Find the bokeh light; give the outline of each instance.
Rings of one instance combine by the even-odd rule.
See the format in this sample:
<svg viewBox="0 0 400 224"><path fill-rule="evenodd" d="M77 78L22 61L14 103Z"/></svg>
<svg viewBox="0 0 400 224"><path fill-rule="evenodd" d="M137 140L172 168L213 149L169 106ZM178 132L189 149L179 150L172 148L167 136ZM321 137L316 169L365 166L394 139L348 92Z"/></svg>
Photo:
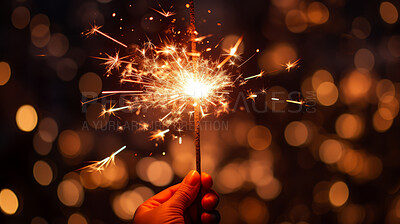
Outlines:
<svg viewBox="0 0 400 224"><path fill-rule="evenodd" d="M332 82L333 84L334 80L331 74L331 73L326 70L320 69L322 70L318 70L313 74L312 79L312 86L314 90L317 90L320 85L325 82Z"/></svg>
<svg viewBox="0 0 400 224"><path fill-rule="evenodd" d="M362 17L358 17L354 19L352 23L352 31L353 35L360 39L365 39L370 35L371 31L371 26L369 22L366 18Z"/></svg>
<svg viewBox="0 0 400 224"><path fill-rule="evenodd" d="M48 223L44 218L40 217L34 217L31 222L30 224L48 224Z"/></svg>
<svg viewBox="0 0 400 224"><path fill-rule="evenodd" d="M307 21L307 17L302 11L295 9L293 9L287 13L285 19L285 23L287 27L291 32L296 33L300 33L306 30L308 25L307 26L308 19ZM316 15L312 13L313 16Z"/></svg>
<svg viewBox="0 0 400 224"><path fill-rule="evenodd" d="M0 62L0 86L2 86L6 84L9 80L11 75L11 70L9 64L6 62Z"/></svg>
<svg viewBox="0 0 400 224"><path fill-rule="evenodd" d="M349 196L349 190L346 184L342 181L336 181L330 188L329 193L329 197L330 203L334 206L339 207L343 205L347 200Z"/></svg>
<svg viewBox="0 0 400 224"><path fill-rule="evenodd" d="M57 194L59 199L64 205L72 207L80 207L83 202L84 198L84 192L81 184L77 181L73 179L64 179L58 186L57 190Z"/></svg>
<svg viewBox="0 0 400 224"><path fill-rule="evenodd" d="M154 193L151 189L141 186L138 187L132 190L126 191L123 193L114 197L113 201L112 202L112 207L114 212L117 216L123 220L131 220L133 217L137 208L146 200L155 194Z"/></svg>
<svg viewBox="0 0 400 224"><path fill-rule="evenodd" d="M268 210L264 202L252 197L245 197L241 202L239 208L240 216L245 223L267 223L269 216Z"/></svg>
<svg viewBox="0 0 400 224"><path fill-rule="evenodd" d="M305 144L309 137L309 132L307 127L303 122L295 121L288 124L285 129L284 136L285 134L285 139L289 145L296 146L300 146L304 144Z"/></svg>
<svg viewBox="0 0 400 224"><path fill-rule="evenodd" d="M345 114L340 115L336 121L335 128L338 135L343 138L348 139L354 139L360 137L363 132L364 128L364 124L360 116L352 114L345 113Z"/></svg>
<svg viewBox="0 0 400 224"><path fill-rule="evenodd" d="M385 1L380 4L380 8L379 10L382 20L389 24L393 24L397 22L398 18L398 11L396 7L390 2Z"/></svg>
<svg viewBox="0 0 400 224"><path fill-rule="evenodd" d="M19 207L19 201L16 195L12 190L5 188L0 191L0 208L3 213L7 215L11 215L15 214Z"/></svg>
<svg viewBox="0 0 400 224"><path fill-rule="evenodd" d="M346 206L341 210L340 211L338 215L338 222L342 224L362 223L366 217L366 210L363 206L354 204L350 204Z"/></svg>
<svg viewBox="0 0 400 224"><path fill-rule="evenodd" d="M281 43L274 45L269 49L263 51L259 57L258 64L261 69L265 71L270 71L279 70L281 69L283 64L285 64L289 61L293 62L297 60L298 59L296 50L290 44L286 43ZM268 75L274 75L279 74L281 73L272 73Z"/></svg>
<svg viewBox="0 0 400 224"><path fill-rule="evenodd" d="M310 4L307 9L307 15L310 22L317 24L322 24L328 21L329 17L329 11L328 9L323 3L314 1Z"/></svg>
<svg viewBox="0 0 400 224"><path fill-rule="evenodd" d="M60 135L58 139L58 143L59 149L63 156L67 157L68 158L73 158L78 156L81 152L81 141L79 136L75 131L69 130L65 130L60 133Z"/></svg>
<svg viewBox="0 0 400 224"><path fill-rule="evenodd" d="M29 24L30 20L30 13L29 9L23 6L18 6L20 7L15 8L11 16L11 20L14 27L18 29L24 29Z"/></svg>
<svg viewBox="0 0 400 224"><path fill-rule="evenodd" d="M109 187L115 189L120 189L124 187L125 187L128 182L128 173L127 169L126 164L122 159L116 158L113 164L105 168L102 172L102 176L103 178L100 186L103 187Z"/></svg>
<svg viewBox="0 0 400 224"><path fill-rule="evenodd" d="M319 149L319 154L320 158L324 163L328 164L332 164L338 162L341 157L343 152L343 148L341 143L339 141L332 139L327 139L329 140L325 140L321 145Z"/></svg>
<svg viewBox="0 0 400 224"><path fill-rule="evenodd" d="M248 144L255 150L263 150L267 148L268 148L271 143L272 139L272 136L270 131L267 127L263 126L256 126L252 128L251 128L249 132L248 133Z"/></svg>
<svg viewBox="0 0 400 224"><path fill-rule="evenodd" d="M373 125L374 129L378 132L384 132L388 130L392 125L393 124L393 120L387 120L382 117L378 111L374 113L373 118Z"/></svg>
<svg viewBox="0 0 400 224"><path fill-rule="evenodd" d="M368 99L367 95L369 94L370 89L372 85L372 80L369 74L364 72L361 72L356 70L352 72L351 72L347 75L341 80L340 85L341 99L347 104L360 103L364 103L369 100Z"/></svg>
<svg viewBox="0 0 400 224"><path fill-rule="evenodd" d="M218 192L225 193L230 193L239 190L241 186L242 186L244 182L244 178L241 174L240 172L240 168L239 164L235 163L231 163L222 168L222 169L218 174L216 180L216 186L215 186L218 191Z"/></svg>
<svg viewBox="0 0 400 224"><path fill-rule="evenodd" d="M280 181L275 178L274 177L271 181L264 185L261 185L257 186L256 191L260 198L264 199L265 200L270 200L274 199L280 195L282 188Z"/></svg>
<svg viewBox="0 0 400 224"><path fill-rule="evenodd" d="M336 103L339 93L338 95L338 90L335 84L331 82L322 82L318 87L316 91L317 95L318 102L322 105L326 106L330 106Z"/></svg>
<svg viewBox="0 0 400 224"><path fill-rule="evenodd" d="M52 182L53 178L53 171L50 165L46 162L42 160L36 161L33 167L33 175L35 179L40 185L45 186L49 185Z"/></svg>
<svg viewBox="0 0 400 224"><path fill-rule="evenodd" d="M51 55L56 57L60 57L66 54L69 48L69 41L67 37L64 34L60 33L56 33L51 36L50 41L48 44L48 50Z"/></svg>
<svg viewBox="0 0 400 224"><path fill-rule="evenodd" d="M87 72L89 73L86 73L80 78L79 83L79 88L82 95L89 98L93 98L98 96L102 89L102 81L100 77L96 74L92 72Z"/></svg>
<svg viewBox="0 0 400 224"><path fill-rule="evenodd" d="M16 113L16 121L18 128L22 131L27 132L31 132L36 126L38 121L38 117L36 111L34 107L30 105L24 105L20 107Z"/></svg>
<svg viewBox="0 0 400 224"><path fill-rule="evenodd" d="M58 126L56 122L53 118L48 117L43 119L39 122L38 131L40 138L44 140L45 142L52 143L56 138L58 134Z"/></svg>
<svg viewBox="0 0 400 224"><path fill-rule="evenodd" d="M85 217L79 213L73 213L68 219L68 224L86 224L88 223Z"/></svg>
<svg viewBox="0 0 400 224"><path fill-rule="evenodd" d="M42 139L38 133L34 135L33 140L33 146L35 150L39 155L44 155L42 156L49 154L52 148L52 144L51 142L47 142Z"/></svg>
<svg viewBox="0 0 400 224"><path fill-rule="evenodd" d="M147 176L149 180L153 185L158 186L165 186L169 184L172 181L173 177L173 172L171 167L167 162L163 161L155 161L150 164L147 170Z"/></svg>
<svg viewBox="0 0 400 224"><path fill-rule="evenodd" d="M375 58L373 54L370 50L366 49L360 49L355 53L354 58L354 63L356 68L361 69L365 69L369 71L371 71L373 68L375 64Z"/></svg>

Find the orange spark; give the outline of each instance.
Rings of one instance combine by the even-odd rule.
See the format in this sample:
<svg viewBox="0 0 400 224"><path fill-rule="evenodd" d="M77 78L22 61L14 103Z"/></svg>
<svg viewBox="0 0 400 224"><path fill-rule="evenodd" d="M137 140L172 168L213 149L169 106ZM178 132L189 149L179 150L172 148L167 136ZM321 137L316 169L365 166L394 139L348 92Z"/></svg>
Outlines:
<svg viewBox="0 0 400 224"><path fill-rule="evenodd" d="M160 140L164 141L165 134L171 130L167 129L163 131L159 130L152 132L154 134L150 136L150 140L158 139L162 139Z"/></svg>
<svg viewBox="0 0 400 224"><path fill-rule="evenodd" d="M110 156L100 161L95 161L91 164L87 166L81 168L78 170L86 170L89 172L93 172L97 171L101 172L102 171L106 168L112 163L113 164L115 164L115 156L126 148L126 146L124 146L118 150L110 155Z"/></svg>
<svg viewBox="0 0 400 224"><path fill-rule="evenodd" d="M297 60L293 62L293 63L289 61L289 62L284 65L281 65L285 67L285 70L287 70L287 72L290 72L290 70L298 67L298 62L299 64L300 59L297 59Z"/></svg>

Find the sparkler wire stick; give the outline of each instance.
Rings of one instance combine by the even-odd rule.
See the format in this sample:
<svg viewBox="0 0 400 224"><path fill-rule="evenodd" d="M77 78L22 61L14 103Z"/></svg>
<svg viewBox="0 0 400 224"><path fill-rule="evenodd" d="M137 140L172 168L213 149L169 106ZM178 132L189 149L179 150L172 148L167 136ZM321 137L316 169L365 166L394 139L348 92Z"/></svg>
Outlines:
<svg viewBox="0 0 400 224"><path fill-rule="evenodd" d="M201 107L199 98L196 97L194 100L194 115L195 137L195 142L196 164L196 170L200 175L200 187L198 195L196 200L197 206L197 214L199 223L201 223L201 215L202 211L201 202L201 162L200 139L200 109ZM194 4L194 0L190 0L189 2L190 14L190 21L191 37L192 43L191 41L192 60L193 62L197 61L196 51L196 40L195 42L196 36L195 15ZM196 63L195 66L197 66Z"/></svg>

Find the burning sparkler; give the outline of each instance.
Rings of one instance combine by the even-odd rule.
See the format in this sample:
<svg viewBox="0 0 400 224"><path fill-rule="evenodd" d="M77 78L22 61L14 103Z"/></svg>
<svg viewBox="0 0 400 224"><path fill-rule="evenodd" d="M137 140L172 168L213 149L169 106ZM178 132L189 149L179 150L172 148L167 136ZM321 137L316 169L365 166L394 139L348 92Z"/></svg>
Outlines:
<svg viewBox="0 0 400 224"><path fill-rule="evenodd" d="M145 42L142 48L136 48L133 53L123 56L118 52L113 56L105 53L106 57L94 57L104 61L108 76L114 71L118 71L121 84L132 84L132 90L124 91L102 91L109 96L116 94L124 94L132 96L126 102L124 106L116 107L112 104L107 110L105 106L100 116L113 115L118 111L124 110L135 111L137 115L144 109L160 109L167 112L159 119L166 130L158 130L152 133L151 140L157 139L164 140L165 134L171 131L170 126L179 123L185 114L193 115L195 126L196 170L201 173L200 140L200 120L209 113L213 113L217 116L229 112L229 102L228 97L241 75L234 76L229 67L235 64L234 61L240 59L237 51L244 37L239 38L231 49L223 49L226 53L221 61L215 61L210 58L202 57L202 52L196 50L196 43L212 35L197 37L194 13L194 1L190 0L188 6L190 10L190 22L188 42L191 42L190 49L186 43L176 42L167 38L157 45L150 41ZM84 34L87 36L99 34L127 49L127 45L105 33L100 30L101 26L94 25ZM266 72L262 71L258 74L242 79L240 85L252 79L264 76ZM161 10L152 9L165 17L173 16L175 12L167 12L160 6ZM294 62L284 65L287 72L294 68L298 65L299 59ZM149 125L141 122L139 130L148 130ZM250 93L249 99L255 100L258 94ZM303 104L301 102L286 100L287 103ZM173 31L175 36L181 32ZM212 48L207 48L204 52L208 52ZM247 61L254 57L255 53ZM179 143L183 139L179 137ZM94 166L86 166L90 168Z"/></svg>

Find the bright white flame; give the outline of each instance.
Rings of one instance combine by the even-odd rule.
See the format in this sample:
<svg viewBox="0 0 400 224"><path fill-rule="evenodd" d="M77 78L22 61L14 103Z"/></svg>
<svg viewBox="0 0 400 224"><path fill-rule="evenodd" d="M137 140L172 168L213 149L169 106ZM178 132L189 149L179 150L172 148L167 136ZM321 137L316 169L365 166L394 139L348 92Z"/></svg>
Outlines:
<svg viewBox="0 0 400 224"><path fill-rule="evenodd" d="M187 84L185 87L185 93L194 98L203 98L207 97L210 91L210 88L205 84L199 81L191 79Z"/></svg>

